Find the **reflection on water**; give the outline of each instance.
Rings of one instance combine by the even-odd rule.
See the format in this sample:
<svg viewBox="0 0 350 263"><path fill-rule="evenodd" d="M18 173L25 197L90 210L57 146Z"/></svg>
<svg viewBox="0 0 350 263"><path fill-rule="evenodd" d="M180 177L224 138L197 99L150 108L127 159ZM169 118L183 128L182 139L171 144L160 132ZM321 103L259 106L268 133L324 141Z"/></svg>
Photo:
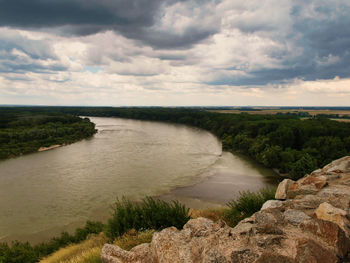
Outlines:
<svg viewBox="0 0 350 263"><path fill-rule="evenodd" d="M204 131L180 125L112 118L94 118L90 118L96 124L99 131L93 138L70 145L45 152L36 153L0 162L0 238L5 236L9 240L14 238L29 239L35 233L54 233L47 230L55 229L59 232L64 229L72 229L88 219L106 216L109 206L117 197L126 196L136 199L149 195L163 195L180 186L190 185L216 173L220 174L221 144L216 137L209 133ZM228 170L237 167L237 163L248 163L241 159L233 162L229 161L223 164ZM264 184L265 180L258 169L252 168L256 172L254 176ZM246 171L242 170L240 174L244 175Z"/></svg>

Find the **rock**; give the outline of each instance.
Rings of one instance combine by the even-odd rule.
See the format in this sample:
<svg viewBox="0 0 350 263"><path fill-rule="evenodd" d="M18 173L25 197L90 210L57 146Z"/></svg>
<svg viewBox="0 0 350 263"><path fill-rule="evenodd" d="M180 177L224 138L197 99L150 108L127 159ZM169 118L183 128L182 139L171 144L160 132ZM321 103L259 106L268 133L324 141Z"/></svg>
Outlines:
<svg viewBox="0 0 350 263"><path fill-rule="evenodd" d="M265 247L270 247L274 245L280 245L282 240L284 239L283 234L284 234L282 231L278 234L276 234L276 231L268 233L266 230L265 233L269 234L273 234L271 235L259 235L255 236L255 242L258 247L267 248ZM276 227L275 229L277 229Z"/></svg>
<svg viewBox="0 0 350 263"><path fill-rule="evenodd" d="M241 222L231 231L234 233L240 235L245 235L253 232L252 231L254 225L250 223L245 223Z"/></svg>
<svg viewBox="0 0 350 263"><path fill-rule="evenodd" d="M348 211L350 207L350 195L349 186L343 185L341 180L338 184L333 184L321 190L317 195L323 199L323 202L327 202L333 206L340 208L346 211Z"/></svg>
<svg viewBox="0 0 350 263"><path fill-rule="evenodd" d="M322 170L324 172L328 172L345 173L349 173L350 171L350 156L347 156L336 160L325 166Z"/></svg>
<svg viewBox="0 0 350 263"><path fill-rule="evenodd" d="M303 212L299 210L291 209L288 210L283 213L285 221L286 221L291 224L295 226L297 226L305 220L309 219L310 217Z"/></svg>
<svg viewBox="0 0 350 263"><path fill-rule="evenodd" d="M281 207L283 204L283 202L279 200L270 200L266 201L263 205L261 209L262 210L277 208Z"/></svg>
<svg viewBox="0 0 350 263"><path fill-rule="evenodd" d="M210 219L200 217L195 220L192 219L188 221L186 225L184 227L185 231L187 228L190 232L192 237L208 236L210 230L213 226L213 221L209 220Z"/></svg>
<svg viewBox="0 0 350 263"><path fill-rule="evenodd" d="M154 256L158 261L156 261L160 263L171 262L193 262L193 254L190 247L188 243L191 239L186 238L187 235L186 230L180 231L175 228L176 227L172 227L163 230L154 234L152 240L151 245L151 249L156 252Z"/></svg>
<svg viewBox="0 0 350 263"><path fill-rule="evenodd" d="M154 261L150 252L150 244L143 244L134 248L130 251L126 251L116 246L105 244L102 249L101 258L102 258L102 262L107 263L125 263L129 262L146 263L153 263L156 261Z"/></svg>
<svg viewBox="0 0 350 263"><path fill-rule="evenodd" d="M289 189L289 186L293 184L295 182L292 180L288 179L284 179L278 186L277 191L276 189L275 199L283 200L287 199L287 193Z"/></svg>
<svg viewBox="0 0 350 263"><path fill-rule="evenodd" d="M304 196L309 194L314 195L328 184L327 179L328 181L328 178L322 174L318 174L312 173L314 174L308 175L306 176L293 183L289 183L288 189L285 192L286 199L291 199L295 198L299 195L300 195Z"/></svg>
<svg viewBox="0 0 350 263"><path fill-rule="evenodd" d="M277 220L273 214L265 211L260 211L255 214L255 222L258 226L269 225L275 225L277 222Z"/></svg>
<svg viewBox="0 0 350 263"><path fill-rule="evenodd" d="M309 210L316 209L323 201L324 203L324 199L318 196L312 195L303 195L305 196L300 196L301 198L290 200L286 205L291 208L293 209L302 210Z"/></svg>
<svg viewBox="0 0 350 263"><path fill-rule="evenodd" d="M266 251L254 262L257 263L294 263L295 261L291 258L284 255L279 254L275 252L267 251Z"/></svg>
<svg viewBox="0 0 350 263"><path fill-rule="evenodd" d="M255 229L257 233L272 234L278 235L282 235L283 231L277 226L278 221L275 215L271 213L263 211L262 211L255 213L255 221L256 225Z"/></svg>
<svg viewBox="0 0 350 263"><path fill-rule="evenodd" d="M315 186L316 189L321 189L325 186L327 185L327 177L323 175L319 176L316 176L310 175L303 178L299 181L297 182L301 185L311 185Z"/></svg>
<svg viewBox="0 0 350 263"><path fill-rule="evenodd" d="M213 249L209 250L207 254L206 254L204 259L204 263L228 263L228 262L224 256L220 254L217 250Z"/></svg>
<svg viewBox="0 0 350 263"><path fill-rule="evenodd" d="M255 262L255 261L258 256L255 252L249 249L243 249L241 250L233 251L231 255L231 262L238 263L251 263Z"/></svg>
<svg viewBox="0 0 350 263"><path fill-rule="evenodd" d="M339 173L333 172L328 172L323 174L327 177L327 181L331 181L336 180L342 178L342 177Z"/></svg>
<svg viewBox="0 0 350 263"><path fill-rule="evenodd" d="M330 246L333 247L339 257L344 257L350 249L350 241L343 230L335 223L318 219L312 219L304 221L299 227L304 231L310 232L320 238Z"/></svg>
<svg viewBox="0 0 350 263"><path fill-rule="evenodd" d="M298 241L297 250L297 254L295 258L295 262L304 263L337 263L338 259L334 253L330 250L324 247L320 244L311 239L299 239Z"/></svg>
<svg viewBox="0 0 350 263"><path fill-rule="evenodd" d="M229 227L222 221L214 222L205 218L190 219L181 231L172 226L155 233L150 244L144 244L137 246L129 251L125 251L118 247L106 244L103 248L101 256L104 263L220 263L319 263L347 262L350 254L350 213L350 156L335 161L321 170L315 171L310 175L306 176L295 182L287 179L280 184L275 197L286 201L273 200L267 201L260 210L250 217L243 220L234 228Z"/></svg>
<svg viewBox="0 0 350 263"><path fill-rule="evenodd" d="M295 183L290 185L287 194L287 199L293 199L297 197L298 195L302 196L303 195L307 195L311 194L314 195L320 190L313 184L305 184Z"/></svg>
<svg viewBox="0 0 350 263"><path fill-rule="evenodd" d="M341 209L333 207L332 205L326 202L324 202L316 209L315 214L317 218L335 223L340 227L346 232L348 232L350 224L349 220L347 218L347 212Z"/></svg>

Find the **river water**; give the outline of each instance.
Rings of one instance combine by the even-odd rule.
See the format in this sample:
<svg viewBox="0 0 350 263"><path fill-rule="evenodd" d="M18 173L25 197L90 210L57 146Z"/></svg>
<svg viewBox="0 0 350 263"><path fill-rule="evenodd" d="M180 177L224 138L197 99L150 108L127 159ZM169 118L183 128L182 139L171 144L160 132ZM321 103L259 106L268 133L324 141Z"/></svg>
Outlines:
<svg viewBox="0 0 350 263"><path fill-rule="evenodd" d="M167 200L176 198L191 206L202 207L222 204L242 190L255 190L264 186L274 184L272 171L263 168L243 158L222 151L220 141L212 134L202 130L181 125L114 118L106 118L90 117L91 121L95 123L98 133L92 138L66 146L43 152L39 152L0 162L0 241L7 241L15 239L37 242L45 239L64 230L71 230L81 225L88 219L106 219L110 205L119 197L125 196L135 200L147 196L158 196Z"/></svg>

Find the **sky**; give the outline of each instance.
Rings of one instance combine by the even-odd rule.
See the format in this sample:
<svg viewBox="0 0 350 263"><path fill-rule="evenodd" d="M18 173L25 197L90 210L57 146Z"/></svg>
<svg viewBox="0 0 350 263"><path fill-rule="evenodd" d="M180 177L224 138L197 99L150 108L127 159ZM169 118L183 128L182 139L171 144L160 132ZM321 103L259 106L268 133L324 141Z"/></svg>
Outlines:
<svg viewBox="0 0 350 263"><path fill-rule="evenodd" d="M232 106L258 105L263 106L350 106L350 1L345 0L167 0L0 0L0 104L51 105L132 106Z"/></svg>

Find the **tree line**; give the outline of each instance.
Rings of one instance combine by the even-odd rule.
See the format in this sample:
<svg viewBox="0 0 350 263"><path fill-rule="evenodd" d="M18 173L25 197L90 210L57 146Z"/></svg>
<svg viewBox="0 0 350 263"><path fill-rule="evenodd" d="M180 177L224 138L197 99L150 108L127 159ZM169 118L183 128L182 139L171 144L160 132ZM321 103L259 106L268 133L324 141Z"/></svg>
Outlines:
<svg viewBox="0 0 350 263"><path fill-rule="evenodd" d="M45 107L40 109L28 107L24 108L18 108L14 107L8 108L4 107L0 109L0 159L3 159L17 156L28 153L35 152L41 147L47 147L53 145L60 145L72 143L91 136L96 132L95 125L86 118L82 118L69 114L47 111Z"/></svg>

